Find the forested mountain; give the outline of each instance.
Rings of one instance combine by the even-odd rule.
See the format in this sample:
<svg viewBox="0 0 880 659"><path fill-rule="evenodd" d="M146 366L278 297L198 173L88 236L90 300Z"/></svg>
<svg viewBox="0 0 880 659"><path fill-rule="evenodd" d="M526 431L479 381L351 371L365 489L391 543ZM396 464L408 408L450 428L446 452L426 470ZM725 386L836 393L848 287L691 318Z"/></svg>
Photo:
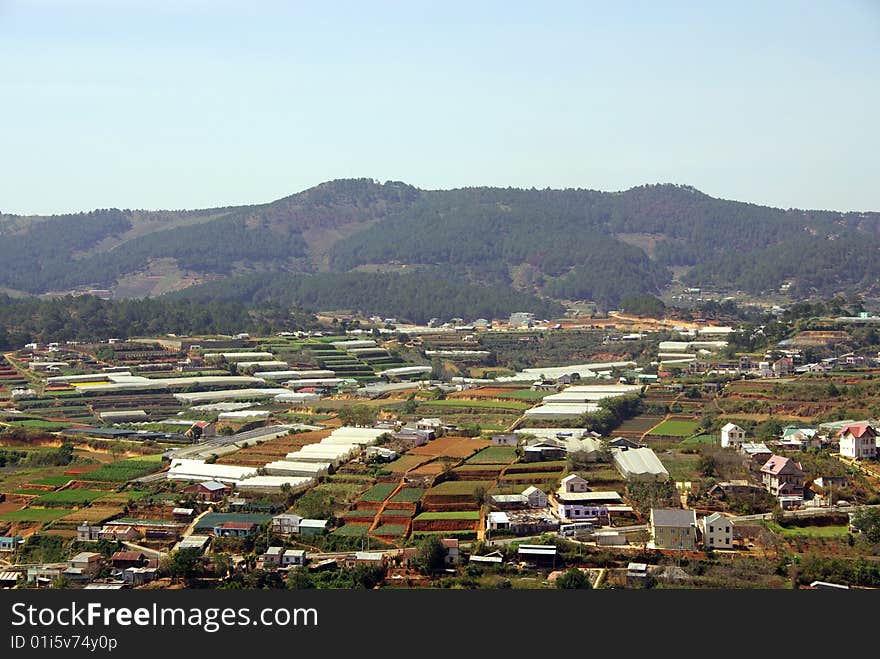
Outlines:
<svg viewBox="0 0 880 659"><path fill-rule="evenodd" d="M451 190L423 191L401 182L353 179L332 181L268 204L189 211L139 211L111 209L51 218L0 215L0 287L28 293L86 290L93 287L138 291L121 285L122 278L146 280L145 293L158 292L151 282L162 275L200 282L264 271L306 273L397 268L407 266L441 268L444 276L495 287L505 296L511 288L566 300L589 299L609 308L629 294L659 294L672 280L672 267L679 267L683 284L756 292L776 290L787 280L796 296L852 291L875 297L880 271L880 213L785 210L713 198L685 185L648 185L613 193L579 189L550 190L475 187ZM239 285L209 289L227 293ZM174 264L166 273L157 264Z"/></svg>
<svg viewBox="0 0 880 659"><path fill-rule="evenodd" d="M160 298L174 300L184 299L205 302L224 300L260 305L265 304L284 308L291 307L313 312L332 310L342 310L369 315L374 314L422 323L434 317L446 320L458 316L466 316L470 321L482 316L487 319L506 318L511 312L529 310L540 318L551 319L562 315L564 308L559 303L501 285L488 286L470 283L436 268L406 274L353 272L300 275L277 273L257 273L229 278L189 288Z"/></svg>

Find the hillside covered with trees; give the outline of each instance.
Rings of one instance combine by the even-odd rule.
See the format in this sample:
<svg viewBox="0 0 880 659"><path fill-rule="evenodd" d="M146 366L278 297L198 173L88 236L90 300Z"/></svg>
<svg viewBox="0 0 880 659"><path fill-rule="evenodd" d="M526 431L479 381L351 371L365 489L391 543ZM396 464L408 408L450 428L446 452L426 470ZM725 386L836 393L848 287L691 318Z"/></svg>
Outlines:
<svg viewBox="0 0 880 659"><path fill-rule="evenodd" d="M0 287L27 294L107 288L114 289L123 277L149 279L148 270L159 261L174 263L173 276L201 281L256 272L343 273L361 269L386 270L408 266L441 268L472 283L488 284L503 292L511 288L564 300L592 300L609 309L629 295L662 293L678 267L683 284L757 293L778 290L782 283L791 281L791 294L800 297L844 292L876 297L880 272L880 213L786 210L710 197L687 185L646 185L619 192L574 189L550 190L475 187L451 190L421 190L401 182L349 179L328 182L267 204L189 211L141 211L110 209L64 216L34 217L0 215Z"/></svg>

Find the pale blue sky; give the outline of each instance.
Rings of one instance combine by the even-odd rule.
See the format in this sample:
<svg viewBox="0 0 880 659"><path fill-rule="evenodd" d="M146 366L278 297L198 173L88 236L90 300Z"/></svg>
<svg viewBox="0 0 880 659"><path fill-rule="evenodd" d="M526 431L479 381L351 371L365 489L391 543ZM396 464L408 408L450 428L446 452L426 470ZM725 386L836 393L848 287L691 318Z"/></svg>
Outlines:
<svg viewBox="0 0 880 659"><path fill-rule="evenodd" d="M318 3L205 0L0 0L0 211L22 213L78 211L99 207L190 208L269 201L333 178L366 177L401 180L428 189L476 185L618 189L654 182L688 183L714 196L786 207L880 211L880 0L689 2L350 2Z"/></svg>

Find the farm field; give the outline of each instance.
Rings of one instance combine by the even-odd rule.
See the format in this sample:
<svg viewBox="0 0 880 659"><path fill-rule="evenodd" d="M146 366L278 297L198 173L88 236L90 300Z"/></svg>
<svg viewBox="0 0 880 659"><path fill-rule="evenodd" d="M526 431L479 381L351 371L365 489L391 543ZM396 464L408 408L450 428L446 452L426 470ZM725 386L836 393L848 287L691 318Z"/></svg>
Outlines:
<svg viewBox="0 0 880 659"><path fill-rule="evenodd" d="M116 506L106 505L104 501L98 501L96 505L91 506L73 511L61 518L58 522L71 523L77 525L85 521L91 524L100 524L112 518L122 514L124 510L122 506Z"/></svg>
<svg viewBox="0 0 880 659"><path fill-rule="evenodd" d="M429 489L425 494L426 497L451 496L451 497L460 496L468 496L473 495L477 488L483 488L487 489L492 486L492 481L446 481Z"/></svg>
<svg viewBox="0 0 880 659"><path fill-rule="evenodd" d="M330 534L332 536L356 537L367 536L369 529L369 525L365 524L346 524L333 530Z"/></svg>
<svg viewBox="0 0 880 659"><path fill-rule="evenodd" d="M34 505L46 507L82 506L102 497L108 493L104 491L81 489L83 490L67 489L44 494L33 501Z"/></svg>
<svg viewBox="0 0 880 659"><path fill-rule="evenodd" d="M679 446L694 446L703 444L708 445L718 445L720 442L720 438L714 435L708 435L704 434L687 438L680 442Z"/></svg>
<svg viewBox="0 0 880 659"><path fill-rule="evenodd" d="M658 416L644 415L640 415L624 421L614 432L615 435L625 435L623 436L641 435L649 430L661 421L662 417Z"/></svg>
<svg viewBox="0 0 880 659"><path fill-rule="evenodd" d="M669 453L658 453L658 457L663 465L667 470L673 480L680 481L697 480L701 477L698 468L700 457L699 455L673 452Z"/></svg>
<svg viewBox="0 0 880 659"><path fill-rule="evenodd" d="M489 440L467 437L445 436L429 442L422 446L411 449L408 454L436 457L443 456L458 458L463 458L468 457L479 450L485 448L491 444Z"/></svg>
<svg viewBox="0 0 880 659"><path fill-rule="evenodd" d="M475 521L480 519L480 511L446 511L444 512L425 512L418 515L414 520L445 520L449 519L458 520L473 520Z"/></svg>
<svg viewBox="0 0 880 659"><path fill-rule="evenodd" d="M414 503L420 500L426 491L420 488L410 488L404 487L393 496L389 501L389 503Z"/></svg>
<svg viewBox="0 0 880 659"><path fill-rule="evenodd" d="M397 487L397 483L377 483L360 496L360 500L373 503L385 501Z"/></svg>
<svg viewBox="0 0 880 659"><path fill-rule="evenodd" d="M837 538L845 539L848 534L848 529L846 525L812 526L806 526L800 527L796 526L784 527L774 523L768 523L767 526L770 530L785 537Z"/></svg>
<svg viewBox="0 0 880 659"><path fill-rule="evenodd" d="M0 516L0 520L4 521L19 522L49 522L66 516L74 511L70 509L58 508L45 509L43 508L25 508L20 510L6 513Z"/></svg>
<svg viewBox="0 0 880 659"><path fill-rule="evenodd" d="M508 464L516 460L517 455L515 447L495 446L489 446L468 459L467 464Z"/></svg>
<svg viewBox="0 0 880 659"><path fill-rule="evenodd" d="M430 459L428 456L406 454L385 465L384 468L395 474L401 474L417 467Z"/></svg>
<svg viewBox="0 0 880 659"><path fill-rule="evenodd" d="M650 435L676 436L683 437L689 437L695 433L699 425L696 421L691 421L674 419L670 419L663 422L651 431Z"/></svg>
<svg viewBox="0 0 880 659"><path fill-rule="evenodd" d="M423 408L438 408L442 409L451 408L496 409L518 411L523 411L533 406L526 402L510 401L474 400L447 399L420 403L419 410Z"/></svg>
<svg viewBox="0 0 880 659"><path fill-rule="evenodd" d="M328 436L333 430L322 430L288 435L249 446L221 457L217 460L217 464L232 464L246 466L257 466L261 467L269 462L283 460L287 454L296 451L304 446L320 442L323 438Z"/></svg>
<svg viewBox="0 0 880 659"><path fill-rule="evenodd" d="M109 464L87 474L88 480L93 481L104 481L121 483L153 473L161 468L161 454L142 456L130 458Z"/></svg>

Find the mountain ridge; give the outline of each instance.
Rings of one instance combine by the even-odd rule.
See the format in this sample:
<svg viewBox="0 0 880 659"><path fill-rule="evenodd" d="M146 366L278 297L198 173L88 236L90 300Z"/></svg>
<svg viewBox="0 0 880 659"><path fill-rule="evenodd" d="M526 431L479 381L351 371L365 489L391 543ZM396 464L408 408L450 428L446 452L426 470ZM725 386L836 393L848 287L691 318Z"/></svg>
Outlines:
<svg viewBox="0 0 880 659"><path fill-rule="evenodd" d="M672 271L683 271L682 284L756 293L775 291L786 282L792 295L808 296L842 292L876 296L880 269L874 263L880 251L880 212L782 209L745 202L714 198L687 184L646 184L615 192L576 188L530 188L469 186L444 190L423 190L403 182L359 178L328 181L268 203L175 211L100 209L83 213L48 216L0 215L0 287L32 294L83 291L93 287L151 295L179 284L208 282L255 272L319 273L425 266L446 268L469 281L483 285L509 287L558 299L598 301L603 306L615 305L626 293L661 294L673 282Z"/></svg>

